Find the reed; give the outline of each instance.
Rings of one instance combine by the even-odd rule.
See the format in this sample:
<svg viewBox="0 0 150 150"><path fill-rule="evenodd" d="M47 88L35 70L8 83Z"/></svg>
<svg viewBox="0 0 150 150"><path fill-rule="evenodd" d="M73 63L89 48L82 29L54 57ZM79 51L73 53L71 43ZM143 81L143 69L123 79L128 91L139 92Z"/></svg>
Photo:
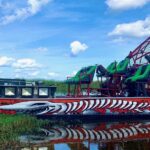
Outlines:
<svg viewBox="0 0 150 150"><path fill-rule="evenodd" d="M28 134L32 133L42 127L47 125L48 123L48 121L46 120L43 121L43 120L36 119L35 117L24 115L5 115L1 114L0 117L0 147L6 145L12 144L13 143L17 143L18 141L18 137L23 134Z"/></svg>

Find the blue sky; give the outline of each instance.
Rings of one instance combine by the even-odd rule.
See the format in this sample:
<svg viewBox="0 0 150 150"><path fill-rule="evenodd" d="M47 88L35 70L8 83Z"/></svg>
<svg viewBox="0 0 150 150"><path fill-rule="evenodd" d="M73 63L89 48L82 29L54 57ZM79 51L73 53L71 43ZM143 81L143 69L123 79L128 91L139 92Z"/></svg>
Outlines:
<svg viewBox="0 0 150 150"><path fill-rule="evenodd" d="M72 75L82 67L97 64L102 64L106 66L114 60L120 61L126 57L130 51L136 48L140 42L150 36L150 0L81 0L8 0L0 0L0 77L7 78L40 78L64 80L68 75Z"/></svg>

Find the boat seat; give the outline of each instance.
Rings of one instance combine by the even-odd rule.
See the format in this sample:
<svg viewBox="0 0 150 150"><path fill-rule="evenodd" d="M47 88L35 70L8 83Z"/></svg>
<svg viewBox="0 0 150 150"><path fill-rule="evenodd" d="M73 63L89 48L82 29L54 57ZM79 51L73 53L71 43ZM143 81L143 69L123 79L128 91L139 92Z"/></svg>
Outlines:
<svg viewBox="0 0 150 150"><path fill-rule="evenodd" d="M99 77L107 76L112 75L116 72L116 68L117 62L115 61L113 62L106 68L105 68L101 65L97 66L96 71L96 76Z"/></svg>
<svg viewBox="0 0 150 150"><path fill-rule="evenodd" d="M107 68L108 75L112 75L117 72L116 71L117 62L115 61L111 63Z"/></svg>
<svg viewBox="0 0 150 150"><path fill-rule="evenodd" d="M125 82L131 82L144 81L148 80L148 79L150 76L150 64L147 65L141 66L140 66L132 77L127 78Z"/></svg>
<svg viewBox="0 0 150 150"><path fill-rule="evenodd" d="M125 74L127 70L128 65L130 61L130 59L128 58L126 58L120 62L117 66L116 70L117 72L115 73L124 74Z"/></svg>
<svg viewBox="0 0 150 150"><path fill-rule="evenodd" d="M108 72L102 65L98 65L96 69L96 75L97 77L101 77L106 76L106 75Z"/></svg>
<svg viewBox="0 0 150 150"><path fill-rule="evenodd" d="M74 77L70 77L72 78L66 80L66 83L69 84L80 84L78 83L85 84L90 84L93 80L94 75L96 68L96 64L95 66L91 66L83 68L79 71L77 73Z"/></svg>

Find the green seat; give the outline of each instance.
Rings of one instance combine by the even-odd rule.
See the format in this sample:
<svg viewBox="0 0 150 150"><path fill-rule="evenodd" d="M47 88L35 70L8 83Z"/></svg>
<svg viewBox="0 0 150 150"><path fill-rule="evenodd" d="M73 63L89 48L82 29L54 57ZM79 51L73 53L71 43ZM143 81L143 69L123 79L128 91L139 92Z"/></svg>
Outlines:
<svg viewBox="0 0 150 150"><path fill-rule="evenodd" d="M122 74L126 73L128 65L130 61L130 59L128 58L126 58L120 62L117 66L116 71L117 69L117 73Z"/></svg>
<svg viewBox="0 0 150 150"><path fill-rule="evenodd" d="M150 76L150 64L148 65L140 66L137 70L133 76L126 79L126 82L130 82L143 81L148 80L148 79Z"/></svg>
<svg viewBox="0 0 150 150"><path fill-rule="evenodd" d="M113 62L107 67L107 71L109 75L112 75L117 72L116 71L117 62L115 61Z"/></svg>
<svg viewBox="0 0 150 150"><path fill-rule="evenodd" d="M66 79L66 83L71 84L77 84L81 83L84 84L88 84L92 82L96 68L96 64L95 66L92 66L86 67L77 72L77 74L73 77L67 80Z"/></svg>

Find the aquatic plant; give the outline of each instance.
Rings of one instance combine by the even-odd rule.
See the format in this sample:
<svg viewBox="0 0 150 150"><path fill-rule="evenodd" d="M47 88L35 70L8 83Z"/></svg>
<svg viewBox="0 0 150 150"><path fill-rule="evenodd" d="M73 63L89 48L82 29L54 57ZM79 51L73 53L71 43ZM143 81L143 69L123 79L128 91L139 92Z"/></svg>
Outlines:
<svg viewBox="0 0 150 150"><path fill-rule="evenodd" d="M31 116L25 115L5 115L1 114L0 117L0 147L4 146L5 145L9 146L11 144L17 143L18 141L18 137L22 134L28 134L33 132L37 130L41 127L45 126L49 123L48 122L47 120L41 120Z"/></svg>

